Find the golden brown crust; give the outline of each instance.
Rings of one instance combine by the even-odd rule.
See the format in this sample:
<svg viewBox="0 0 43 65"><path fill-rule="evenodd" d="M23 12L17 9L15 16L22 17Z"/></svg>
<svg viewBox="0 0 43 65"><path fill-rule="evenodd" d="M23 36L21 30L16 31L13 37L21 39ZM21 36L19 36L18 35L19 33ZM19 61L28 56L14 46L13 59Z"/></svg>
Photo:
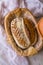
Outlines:
<svg viewBox="0 0 43 65"><path fill-rule="evenodd" d="M14 50L20 55L25 56L33 55L37 53L38 51L36 48L31 45L30 47L24 50L17 46L17 45L14 39L13 38L11 31L10 25L11 27L11 22L14 18L22 16L21 17L23 17L24 14L24 17L27 17L27 19L29 15L29 17L33 22L34 20L35 27L36 25L36 29L37 28L36 24L37 25L36 21L33 16L29 11L28 9L24 8L18 8L14 10L13 11L6 15L4 23L5 29L9 42ZM20 13L19 14L19 12L20 12ZM21 14L22 14L22 15L21 15Z"/></svg>
<svg viewBox="0 0 43 65"><path fill-rule="evenodd" d="M43 37L43 17L39 20L38 24L38 28L42 37Z"/></svg>

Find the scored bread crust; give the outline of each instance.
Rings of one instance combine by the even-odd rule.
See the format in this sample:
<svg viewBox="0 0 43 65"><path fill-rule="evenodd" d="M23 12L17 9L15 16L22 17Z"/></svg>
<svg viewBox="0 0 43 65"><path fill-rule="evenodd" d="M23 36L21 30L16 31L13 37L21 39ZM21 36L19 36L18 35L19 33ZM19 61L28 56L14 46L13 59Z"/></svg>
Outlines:
<svg viewBox="0 0 43 65"><path fill-rule="evenodd" d="M36 42L36 46L31 45L30 47L24 50L17 46L16 42L13 38L11 31L11 22L14 18L22 16L20 17L24 16L21 14L24 14L20 12L22 11L26 14L23 15L28 18L29 16L30 20L31 18L33 22L34 21L35 26L38 32L40 41L39 43L41 47L42 47L42 43L42 39L38 30L36 21L34 17L28 9L24 8L18 8L14 10L9 13L5 16L4 24L6 33L8 38L8 40L12 47L19 55L26 56L34 55L34 54L38 53L37 43ZM40 47L40 49L41 49L41 48ZM40 44L40 43L41 43L41 44Z"/></svg>

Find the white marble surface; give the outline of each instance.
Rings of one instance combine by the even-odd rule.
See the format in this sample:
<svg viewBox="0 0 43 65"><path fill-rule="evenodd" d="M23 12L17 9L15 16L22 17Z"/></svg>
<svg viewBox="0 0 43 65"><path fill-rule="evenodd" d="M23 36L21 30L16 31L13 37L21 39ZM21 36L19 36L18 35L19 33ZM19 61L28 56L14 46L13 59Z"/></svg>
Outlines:
<svg viewBox="0 0 43 65"><path fill-rule="evenodd" d="M24 0L0 0L0 65L43 65L43 50L39 53L38 54L31 57L22 57L17 55L16 53L8 43L6 39L6 35L3 27L1 24L3 23L3 19L2 18L8 13L12 10L18 7L23 7L24 8L25 7L31 10L34 15L38 16L42 15L43 11L43 3L38 0L25 0L25 3ZM40 3L40 7L39 5ZM18 1L19 1L19 2L18 3ZM34 11L33 12L33 10L34 10ZM1 19L2 19L2 20L1 21Z"/></svg>

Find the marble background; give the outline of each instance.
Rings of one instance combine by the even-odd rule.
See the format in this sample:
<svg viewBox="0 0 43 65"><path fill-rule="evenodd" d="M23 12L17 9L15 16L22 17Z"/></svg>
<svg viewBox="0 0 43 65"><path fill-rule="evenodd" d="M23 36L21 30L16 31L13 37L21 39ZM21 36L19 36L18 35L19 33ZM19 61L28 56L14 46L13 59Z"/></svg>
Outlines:
<svg viewBox="0 0 43 65"><path fill-rule="evenodd" d="M39 17L43 16L43 0L0 0L0 65L43 65L43 50L36 55L28 57L22 57L16 54L16 53L8 43L6 37L5 30L4 29L4 25L3 24L5 15L11 11L12 10L18 7L23 8L27 8L32 12L34 16Z"/></svg>

